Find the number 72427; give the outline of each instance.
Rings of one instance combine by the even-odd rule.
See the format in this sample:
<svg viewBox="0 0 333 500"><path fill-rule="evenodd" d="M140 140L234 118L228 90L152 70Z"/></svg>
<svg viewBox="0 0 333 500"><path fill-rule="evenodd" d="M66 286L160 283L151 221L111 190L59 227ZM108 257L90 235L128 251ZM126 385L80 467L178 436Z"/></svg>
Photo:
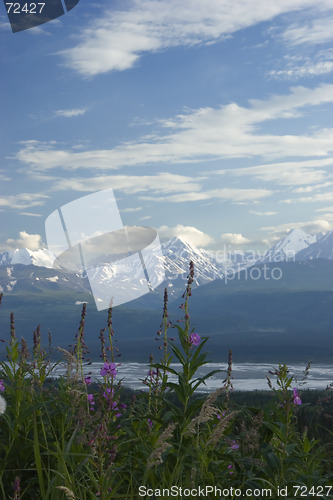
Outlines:
<svg viewBox="0 0 333 500"><path fill-rule="evenodd" d="M45 5L45 3L26 3L21 6L19 3L6 3L7 13L18 14L26 13L33 14L40 14L42 11Z"/></svg>

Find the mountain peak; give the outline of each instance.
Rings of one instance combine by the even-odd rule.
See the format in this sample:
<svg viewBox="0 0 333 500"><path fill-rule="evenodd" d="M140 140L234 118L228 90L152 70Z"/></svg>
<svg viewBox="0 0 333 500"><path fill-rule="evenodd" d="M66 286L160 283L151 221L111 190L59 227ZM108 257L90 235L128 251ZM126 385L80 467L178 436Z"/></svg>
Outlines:
<svg viewBox="0 0 333 500"><path fill-rule="evenodd" d="M317 237L313 243L306 248L302 249L297 255L297 260L309 260L321 258L328 259L333 259L333 231L328 231L330 232L324 233L321 237Z"/></svg>
<svg viewBox="0 0 333 500"><path fill-rule="evenodd" d="M53 268L54 256L46 249L31 250L26 248L20 248L18 249L10 250L1 254L0 255L0 266L7 266L19 264L26 265L33 265L39 267Z"/></svg>
<svg viewBox="0 0 333 500"><path fill-rule="evenodd" d="M294 260L297 253L306 248L310 245L316 241L316 236L306 232L300 228L294 228L282 239L277 242L274 246L265 253L262 259L262 262L275 262L289 260Z"/></svg>
<svg viewBox="0 0 333 500"><path fill-rule="evenodd" d="M284 238L290 238L294 239L297 238L301 238L305 239L309 237L310 236L312 237L313 235L304 231L304 230L298 227L296 227L288 232L286 237Z"/></svg>
<svg viewBox="0 0 333 500"><path fill-rule="evenodd" d="M162 244L163 248L168 250L171 249L184 249L184 248L188 250L197 250L197 248L188 241L182 236L176 236Z"/></svg>

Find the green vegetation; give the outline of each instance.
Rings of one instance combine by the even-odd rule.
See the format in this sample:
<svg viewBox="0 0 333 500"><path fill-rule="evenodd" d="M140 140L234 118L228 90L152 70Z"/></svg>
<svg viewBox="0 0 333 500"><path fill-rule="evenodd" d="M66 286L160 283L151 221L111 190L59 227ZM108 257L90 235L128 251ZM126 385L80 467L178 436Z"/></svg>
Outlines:
<svg viewBox="0 0 333 500"><path fill-rule="evenodd" d="M148 390L139 394L123 389L118 379L112 313L112 308L108 310L107 326L100 331L101 351L101 384L91 384L84 333L86 308L83 304L80 324L73 347L61 351L67 365L67 374L55 381L51 379L55 364L50 362L50 354L42 346L39 327L34 333L33 349L29 354L25 339L17 340L13 315L11 316L10 339L4 343L8 359L0 364L0 390L8 407L0 406L0 497L4 499L27 500L171 498L171 486L179 488L172 498L195 497L193 491L202 488L208 498L237 498L246 491L246 498L279 498L278 491L288 493L283 498L333 498L333 448L332 399L328 390L320 395L311 391L300 391L286 365L281 364L267 376L269 386L274 377L278 386L269 393L255 392L247 395L232 392L232 354L229 350L228 368L221 376L221 388L207 395L199 397L197 390L214 371L202 378L196 376L198 369L208 361L205 351L208 338L202 337L191 328L189 306L194 269L192 262L182 303L183 322L172 326L169 321L166 292L161 327L159 332L161 359L157 363L151 358L145 383ZM171 361L180 363L180 370L171 367ZM177 342L169 336L176 331ZM305 371L305 379L310 369L309 364ZM176 378L176 382L170 380L170 373ZM212 491L213 487L220 488L221 492Z"/></svg>

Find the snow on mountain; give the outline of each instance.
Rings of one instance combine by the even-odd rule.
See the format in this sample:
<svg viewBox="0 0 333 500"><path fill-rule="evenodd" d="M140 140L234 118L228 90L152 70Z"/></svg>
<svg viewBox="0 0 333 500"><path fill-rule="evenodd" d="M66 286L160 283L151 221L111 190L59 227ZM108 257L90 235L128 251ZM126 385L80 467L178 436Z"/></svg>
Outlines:
<svg viewBox="0 0 333 500"><path fill-rule="evenodd" d="M233 274L252 266L258 261L259 261L262 255L255 251L244 251L239 250L232 252L228 252L223 263L226 268L226 271Z"/></svg>
<svg viewBox="0 0 333 500"><path fill-rule="evenodd" d="M197 285L206 283L222 277L226 274L226 266L215 257L213 252L201 249L198 249L191 245L183 239L178 236L161 245L164 257L164 263L165 267L166 279L173 279L181 276L185 281L188 274L190 261L193 261L195 270L194 279L194 283Z"/></svg>
<svg viewBox="0 0 333 500"><path fill-rule="evenodd" d="M305 249L310 245L316 242L316 236L308 233L299 228L297 228L289 232L287 236L278 242L264 254L264 255L259 261L264 263L271 262L291 261L295 260L297 254L304 249Z"/></svg>
<svg viewBox="0 0 333 500"><path fill-rule="evenodd" d="M217 261L213 253L195 248L181 238L175 238L162 245L162 250L163 256L154 270L156 277L160 277L165 271L166 282L164 285L170 286L170 295L176 295L185 289L187 277L189 270L189 264L191 260L194 262L195 270L194 286L196 286L210 282L215 279L222 278L225 273L225 266ZM3 274L1 285L8 291L12 291L16 284L11 285L9 281L14 281L16 276L19 272L15 265L34 266L44 272L37 275L30 277L31 284L38 282L40 284L46 281L55 285L60 282L56 276L56 270L52 267L53 257L46 249L34 251L26 249L18 249L0 254L0 266L7 274ZM109 275L109 266L104 266L100 270L100 280L101 284L112 279ZM72 274L70 273L61 274L61 283L65 281L65 276ZM76 278L86 278L86 273L84 273ZM131 275L128 280L131 281Z"/></svg>
<svg viewBox="0 0 333 500"><path fill-rule="evenodd" d="M322 258L323 259L333 259L333 230L324 234L318 239L306 248L305 248L298 252L296 256L296 260L309 260Z"/></svg>
<svg viewBox="0 0 333 500"><path fill-rule="evenodd" d="M262 256L250 251L237 251L233 252L211 251L196 248L180 237L176 237L161 245L163 255L156 266L154 261L155 278L159 277L165 272L165 283L157 289L163 290L166 285L169 289L170 295L178 296L185 288L191 259L193 261L195 270L193 287L203 285L222 278L228 273L236 273L250 266L261 263L300 260L308 260L320 258L333 259L333 231L319 235L312 235L298 228L293 230L283 239L278 242ZM0 254L1 285L2 289L11 291L18 286L17 276L23 274L16 268L17 263L26 266L35 266L36 270L29 280L34 283L46 282L55 287L59 285L64 286L67 281L69 287L87 289L88 282L86 272L75 274L65 272L58 275L52 265L54 256L46 249L34 251L26 249L17 249ZM105 273L104 267L100 278L102 282L110 278Z"/></svg>
<svg viewBox="0 0 333 500"><path fill-rule="evenodd" d="M50 252L46 249L41 249L34 251L24 248L22 249L17 249L5 252L0 255L0 266L10 266L18 264L27 265L33 265L38 267L53 268L53 264L54 258Z"/></svg>

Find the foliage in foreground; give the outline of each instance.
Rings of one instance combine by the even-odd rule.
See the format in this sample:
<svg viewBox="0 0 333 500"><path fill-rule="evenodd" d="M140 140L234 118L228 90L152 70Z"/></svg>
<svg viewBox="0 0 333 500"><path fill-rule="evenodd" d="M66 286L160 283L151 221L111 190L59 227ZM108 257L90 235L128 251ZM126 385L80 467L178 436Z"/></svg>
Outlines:
<svg viewBox="0 0 333 500"><path fill-rule="evenodd" d="M121 384L118 380L112 325L112 308L108 312L107 327L100 332L102 358L99 385L92 384L84 338L85 304L73 348L67 351L61 350L67 365L66 375L52 381L52 374L56 367L42 346L39 327L34 333L33 351L29 353L25 339L18 340L15 333L14 316L11 316L10 340L5 343L8 361L0 363L0 390L5 399L0 398L0 496L5 499L60 500L163 498L161 490L176 486L185 489L214 486L223 489L225 496L210 494L209 498L237 498L240 491L252 489L255 493L252 498L267 498L268 494L260 494L261 489L270 489L272 498L277 498L277 491L287 487L291 499L294 485L303 487L314 499L321 491L326 498L333 498L329 488L333 483L333 432L326 429L325 440L313 438L312 429L299 424L304 403L287 366L281 364L266 377L275 396L263 408L236 406L232 400L232 355L229 351L228 367L219 389L205 397L198 397L197 390L216 370L201 378L196 375L199 368L208 362L204 350L208 338L201 338L190 326L189 303L194 270L191 262L187 286L181 308L184 314L183 326L173 325L178 337L177 342L170 338L166 290L161 328L158 333L162 355L159 364L150 359L149 372L144 382L148 390L136 395L125 405ZM276 379L277 389L272 386L272 376ZM171 362L181 363L177 371ZM172 498L184 498L175 494Z"/></svg>

